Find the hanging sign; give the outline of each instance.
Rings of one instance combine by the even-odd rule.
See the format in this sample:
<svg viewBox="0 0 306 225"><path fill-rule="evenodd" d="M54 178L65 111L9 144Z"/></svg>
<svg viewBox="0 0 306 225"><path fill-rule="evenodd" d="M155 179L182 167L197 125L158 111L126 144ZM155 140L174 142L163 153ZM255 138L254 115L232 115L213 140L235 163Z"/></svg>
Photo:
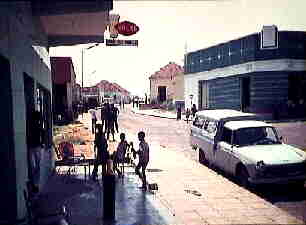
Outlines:
<svg viewBox="0 0 306 225"><path fill-rule="evenodd" d="M135 34L139 31L139 27L135 24L131 22L127 21L122 21L124 22L120 22L115 25L115 27L119 34L126 36L129 36Z"/></svg>

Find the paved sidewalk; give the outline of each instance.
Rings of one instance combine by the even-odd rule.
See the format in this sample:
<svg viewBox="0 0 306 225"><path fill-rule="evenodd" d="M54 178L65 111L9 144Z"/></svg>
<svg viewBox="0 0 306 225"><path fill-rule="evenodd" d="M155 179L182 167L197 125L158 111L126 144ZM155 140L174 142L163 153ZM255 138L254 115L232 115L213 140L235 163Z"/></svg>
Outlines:
<svg viewBox="0 0 306 225"><path fill-rule="evenodd" d="M94 182L90 180L84 181L84 167L78 167L75 173L71 176L64 175L69 167L62 167L60 172L50 177L47 183L41 191L38 197L37 207L42 214L50 214L58 212L64 204L70 215L69 224L80 225L127 224L177 224L176 219L169 211L167 207L160 202L152 193L143 191L139 188L141 184L132 167L127 167L124 179L120 179L116 178L116 220L112 222L103 220L103 207L102 203L104 194L102 185L101 174L101 168L99 168L99 182ZM40 220L40 224L56 225L62 216L55 216ZM80 117L81 121L90 132L91 126L90 114L84 114L84 117ZM93 158L93 151L88 150L93 146L87 145L87 148L78 148L78 154L85 150ZM111 154L116 149L118 142L109 142L109 150ZM92 141L92 135L87 132L89 142ZM116 141L120 140L118 134L116 134Z"/></svg>
<svg viewBox="0 0 306 225"><path fill-rule="evenodd" d="M157 197L169 210L176 217L180 224L190 225L207 224L304 224L306 217L302 218L298 218L281 209L251 192L227 180L227 178L204 166L173 151L160 147L159 143L150 143L150 161L147 176L150 183L158 183L159 189L157 193ZM126 131L128 139L137 143L136 136ZM291 210L301 210L299 207Z"/></svg>

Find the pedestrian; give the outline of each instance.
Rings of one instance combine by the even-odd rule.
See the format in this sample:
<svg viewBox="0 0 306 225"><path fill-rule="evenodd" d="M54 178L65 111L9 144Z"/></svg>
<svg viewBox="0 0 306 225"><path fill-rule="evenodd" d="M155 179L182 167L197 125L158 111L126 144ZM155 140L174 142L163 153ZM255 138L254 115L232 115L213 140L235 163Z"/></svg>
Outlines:
<svg viewBox="0 0 306 225"><path fill-rule="evenodd" d="M96 133L95 132L96 125L97 119L96 111L94 109L90 109L89 111L91 115L92 119L92 134Z"/></svg>
<svg viewBox="0 0 306 225"><path fill-rule="evenodd" d="M193 104L191 109L192 117L194 118L197 111L196 105L194 104Z"/></svg>
<svg viewBox="0 0 306 225"><path fill-rule="evenodd" d="M113 104L109 105L108 105L106 112L107 130L107 140L109 140L109 137L110 133L111 133L113 137L113 141L115 141L114 134L115 133L114 128L115 112Z"/></svg>
<svg viewBox="0 0 306 225"><path fill-rule="evenodd" d="M182 107L178 106L177 113L177 120L181 120L181 108Z"/></svg>
<svg viewBox="0 0 306 225"><path fill-rule="evenodd" d="M189 123L190 111L190 110L188 107L186 110L186 117L187 125Z"/></svg>
<svg viewBox="0 0 306 225"><path fill-rule="evenodd" d="M115 128L117 132L118 133L119 133L118 126L118 122L119 110L116 106L115 107L113 103L111 108L113 116L113 117Z"/></svg>
<svg viewBox="0 0 306 225"><path fill-rule="evenodd" d="M106 129L106 122L107 124L106 119L106 113L107 103L104 103L102 107L101 108L101 117L102 127L102 131L104 132L108 131ZM105 125L105 129L104 127Z"/></svg>
<svg viewBox="0 0 306 225"><path fill-rule="evenodd" d="M102 175L103 177L106 173L106 167L107 161L109 158L108 146L107 141L105 138L105 134L102 130L100 126L99 126L95 137L94 146L94 150L96 154L96 158L94 164L94 168L92 174L92 178L95 182L97 180L97 176L98 168L99 165L102 165Z"/></svg>
<svg viewBox="0 0 306 225"><path fill-rule="evenodd" d="M41 114L40 112L35 110L29 115L29 119L27 125L27 142L29 150L30 168L30 173L29 175L30 179L34 186L38 188L40 180L40 171L41 153L43 146L43 141L44 131L42 127L42 119Z"/></svg>
<svg viewBox="0 0 306 225"><path fill-rule="evenodd" d="M136 174L138 175L142 182L142 189L147 190L147 184L146 175L145 171L147 166L149 162L149 146L147 142L145 140L145 132L141 131L138 134L138 138L140 142L139 145L139 149L136 153L134 149L134 152L139 155L137 156L139 157L138 164L135 169ZM140 171L141 168L141 173Z"/></svg>
<svg viewBox="0 0 306 225"><path fill-rule="evenodd" d="M134 109L135 101L134 96L132 100L133 107Z"/></svg>
<svg viewBox="0 0 306 225"><path fill-rule="evenodd" d="M115 171L117 171L119 177L123 176L123 174L121 172L118 168L119 163L124 164L125 162L125 157L127 150L128 152L129 146L129 145L125 138L125 133L121 133L120 136L120 141L115 152L113 153L114 155L114 167Z"/></svg>

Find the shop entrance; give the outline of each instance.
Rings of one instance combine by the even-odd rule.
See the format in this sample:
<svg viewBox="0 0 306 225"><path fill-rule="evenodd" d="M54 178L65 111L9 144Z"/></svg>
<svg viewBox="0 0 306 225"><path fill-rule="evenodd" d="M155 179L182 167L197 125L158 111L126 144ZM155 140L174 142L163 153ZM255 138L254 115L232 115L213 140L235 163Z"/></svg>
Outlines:
<svg viewBox="0 0 306 225"><path fill-rule="evenodd" d="M241 80L241 110L244 112L248 111L248 109L250 106L250 77L242 77Z"/></svg>
<svg viewBox="0 0 306 225"><path fill-rule="evenodd" d="M158 98L159 102L163 102L166 101L166 86L158 86Z"/></svg>

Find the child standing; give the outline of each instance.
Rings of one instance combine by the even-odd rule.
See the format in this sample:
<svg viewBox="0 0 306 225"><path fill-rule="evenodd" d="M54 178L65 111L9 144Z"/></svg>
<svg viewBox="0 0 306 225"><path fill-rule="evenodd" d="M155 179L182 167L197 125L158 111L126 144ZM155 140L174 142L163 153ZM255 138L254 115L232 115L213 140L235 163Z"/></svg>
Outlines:
<svg viewBox="0 0 306 225"><path fill-rule="evenodd" d="M147 190L147 183L145 171L147 166L149 162L149 148L148 144L145 140L145 133L142 131L138 133L138 138L140 142L139 145L139 150L136 152L139 156L139 160L138 164L135 169L136 174L138 175L142 182L142 188L145 190ZM140 174L140 170L141 168L141 172Z"/></svg>

